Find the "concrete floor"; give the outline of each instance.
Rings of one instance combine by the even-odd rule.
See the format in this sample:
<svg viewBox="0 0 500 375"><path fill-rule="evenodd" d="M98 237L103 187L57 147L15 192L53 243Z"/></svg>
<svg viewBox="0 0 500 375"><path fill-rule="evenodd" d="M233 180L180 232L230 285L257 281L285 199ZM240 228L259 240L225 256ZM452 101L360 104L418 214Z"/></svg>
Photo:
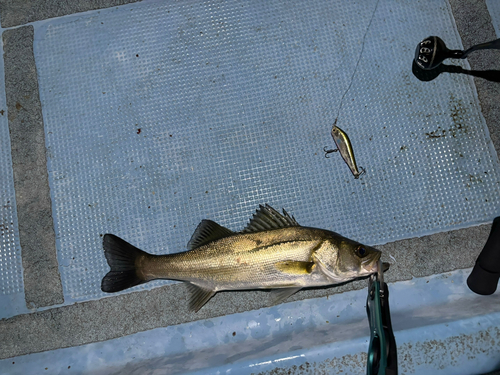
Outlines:
<svg viewBox="0 0 500 375"><path fill-rule="evenodd" d="M151 329L261 308L266 305L258 292L219 293L197 314L187 311L187 304L179 305L175 302L186 297L187 289L182 283L164 287L66 306L59 306L64 300L56 256L55 239L47 174L42 114L33 51L33 28L30 23L41 20L85 11L110 7L133 2L122 0L110 0L69 2L57 0L32 1L20 0L1 0L0 7L5 69L5 86L12 152L12 159L23 262L26 305L32 312L0 320L0 359L112 339ZM386 244L378 248L403 260L392 267L386 281L394 282L472 267L488 236L490 224ZM485 2L449 0L457 27L465 47L497 38ZM488 126L493 143L498 155L500 150L500 84L476 78L475 82L482 112ZM301 291L288 300L300 300L365 288L367 281L359 281L335 288ZM468 60L473 70L500 69L500 51L493 51L483 54L472 54Z"/></svg>

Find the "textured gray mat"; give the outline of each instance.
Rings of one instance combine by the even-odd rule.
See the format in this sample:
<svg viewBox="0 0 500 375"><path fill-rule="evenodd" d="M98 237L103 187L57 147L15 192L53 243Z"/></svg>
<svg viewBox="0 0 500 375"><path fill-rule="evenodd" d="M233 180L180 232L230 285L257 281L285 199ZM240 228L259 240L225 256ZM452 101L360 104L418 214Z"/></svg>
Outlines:
<svg viewBox="0 0 500 375"><path fill-rule="evenodd" d="M0 192L0 304L0 318L17 314L26 311L24 298L23 273L16 206L15 192L14 187L10 139L5 89L4 63L3 59L0 59ZM0 39L0 43L3 51L3 44Z"/></svg>
<svg viewBox="0 0 500 375"><path fill-rule="evenodd" d="M151 1L50 20L35 26L35 52L46 133L50 179L59 262L66 303L100 297L99 282L108 269L101 248L101 235L109 231L152 253L181 252L201 218L210 218L236 231L243 227L259 203L266 203L289 210L302 225L324 227L371 245L483 223L498 215L500 205L499 164L480 110L471 78L460 75L444 75L431 82L422 83L411 75L411 62L416 44L431 30L453 48L461 47L447 2L383 1L362 1L349 3L314 1L306 3L246 2L164 4ZM355 181L339 155L324 159L323 146L334 147L329 133L345 93L337 124L351 137L359 164L368 172Z"/></svg>
<svg viewBox="0 0 500 375"><path fill-rule="evenodd" d="M486 0L487 7L491 17L492 23L496 33L497 37L500 38L500 2L496 0Z"/></svg>

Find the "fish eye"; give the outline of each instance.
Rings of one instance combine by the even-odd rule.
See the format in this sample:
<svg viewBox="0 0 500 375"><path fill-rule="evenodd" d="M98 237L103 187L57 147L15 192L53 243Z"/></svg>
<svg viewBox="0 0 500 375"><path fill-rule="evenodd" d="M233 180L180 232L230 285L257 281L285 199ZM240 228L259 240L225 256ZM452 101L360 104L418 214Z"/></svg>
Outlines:
<svg viewBox="0 0 500 375"><path fill-rule="evenodd" d="M360 257L365 257L363 256L367 255L367 251L363 246L359 246L356 250L356 254Z"/></svg>

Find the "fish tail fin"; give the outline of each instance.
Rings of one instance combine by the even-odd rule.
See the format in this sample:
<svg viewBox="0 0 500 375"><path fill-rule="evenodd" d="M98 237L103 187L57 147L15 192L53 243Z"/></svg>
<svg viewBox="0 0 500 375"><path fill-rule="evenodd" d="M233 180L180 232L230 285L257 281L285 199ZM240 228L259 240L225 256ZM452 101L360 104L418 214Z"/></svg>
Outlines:
<svg viewBox="0 0 500 375"><path fill-rule="evenodd" d="M120 238L112 234L105 234L103 238L103 246L106 258L111 270L102 278L101 289L103 292L112 293L121 291L148 281L138 275L136 264L136 260L142 256L149 256L149 254L139 249Z"/></svg>

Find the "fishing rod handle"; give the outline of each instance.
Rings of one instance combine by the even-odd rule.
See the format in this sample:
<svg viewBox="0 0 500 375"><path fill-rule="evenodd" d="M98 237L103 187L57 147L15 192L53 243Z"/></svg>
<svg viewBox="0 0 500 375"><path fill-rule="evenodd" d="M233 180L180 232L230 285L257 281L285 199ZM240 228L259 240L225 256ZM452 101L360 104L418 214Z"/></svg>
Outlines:
<svg viewBox="0 0 500 375"><path fill-rule="evenodd" d="M488 239L483 249L477 259L473 269L467 280L468 287L475 293L483 295L491 295L496 291L499 278L500 280L500 216L494 219Z"/></svg>
<svg viewBox="0 0 500 375"><path fill-rule="evenodd" d="M476 45L471 47L462 53L460 58L466 58L467 55L472 52L477 50L488 49L500 49L500 38L495 40L488 42Z"/></svg>

